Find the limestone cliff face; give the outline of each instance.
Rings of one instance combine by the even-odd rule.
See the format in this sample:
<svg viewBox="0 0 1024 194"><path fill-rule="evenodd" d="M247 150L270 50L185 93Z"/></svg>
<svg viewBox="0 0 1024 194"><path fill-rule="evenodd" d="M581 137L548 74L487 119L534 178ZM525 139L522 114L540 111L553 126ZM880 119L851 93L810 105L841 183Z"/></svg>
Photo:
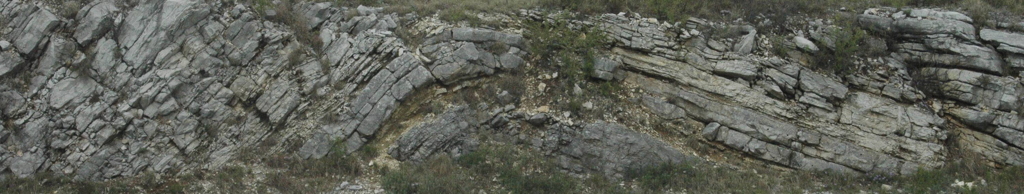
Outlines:
<svg viewBox="0 0 1024 194"><path fill-rule="evenodd" d="M403 102L433 86L450 86L526 66L528 40L514 30L497 30L439 25L411 28L427 19L387 13L377 7L338 8L326 3L298 3L292 8L309 24L298 29L268 20L248 7L196 0L149 0L130 6L100 0L84 6L74 18L61 18L47 7L30 1L4 0L0 6L0 46L0 175L30 176L42 172L55 172L86 180L101 180L143 173L216 168L239 156L244 149L268 142L284 144L278 152L291 152L306 159L326 156L335 141L343 141L350 152L373 140ZM950 149L971 150L997 165L1024 165L1024 100L1020 71L1024 69L1024 34L997 29L975 29L972 19L959 13L922 9L905 12L875 8L857 17L859 27L891 37L877 37L889 55L866 61L861 70L847 75L832 75L813 70L796 59L772 56L763 51L772 46L752 27L739 27L741 33L721 40L703 34L697 29L710 23L697 19L674 25L647 18L607 14L572 23L600 28L612 38L610 50L595 63L596 79L640 83L638 102L646 112L666 120L700 123L701 127L682 129L683 133L773 164L797 169L903 173L944 165ZM660 139L609 119L574 122L565 115L520 109L516 99L455 106L408 129L388 151L394 159L416 161L442 152L457 155L473 151L480 142L471 135L489 129L509 136L504 141L519 142L557 158L559 166L574 172L596 172L615 177L625 169L695 159ZM811 32L811 40L800 36L791 41L804 50L829 49L830 37ZM405 26L429 37L420 45L412 46L395 34L398 26ZM299 40L295 30L311 30L323 42L316 48ZM520 20L554 19L529 10L510 17ZM519 132L525 123L547 131L538 135ZM488 49L497 45L508 49Z"/></svg>

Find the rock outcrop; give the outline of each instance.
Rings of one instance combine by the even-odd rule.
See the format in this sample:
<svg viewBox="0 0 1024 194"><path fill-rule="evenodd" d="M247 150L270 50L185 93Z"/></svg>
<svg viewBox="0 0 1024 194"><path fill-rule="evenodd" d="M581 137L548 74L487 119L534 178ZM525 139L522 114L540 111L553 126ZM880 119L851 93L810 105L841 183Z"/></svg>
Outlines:
<svg viewBox="0 0 1024 194"><path fill-rule="evenodd" d="M945 141L958 130L939 114L950 114L957 118L975 114L970 113L952 114L964 103L969 106L986 107L973 109L1000 112L1019 111L1020 82L1010 74L1005 61L1013 61L1015 43L1006 39L1016 34L1001 31L983 30L985 36L978 36L969 18L959 13L922 9L911 11L912 17L892 18L881 10L869 10L869 14L858 16L861 25L866 29L899 37L891 55L874 64L883 70L842 76L830 76L806 67L798 61L772 57L751 56L743 49L729 49L717 40L708 40L699 34L693 26L658 24L656 20L607 14L597 18L597 26L603 26L620 47L612 50L628 69L641 75L651 75L658 79L640 78L635 82L641 83L650 96L645 97L644 105L664 119L688 118L707 123L701 132L705 139L770 162L799 169L887 173L910 173L919 168L929 168L943 165L949 148ZM1019 147L1013 147L1020 131L1012 127L1001 128L982 117L972 121L987 128L980 131L991 135L994 139L981 134L965 133L977 137L967 144L982 144L970 147L1000 164L1020 165ZM638 40L654 40L654 44L637 44ZM939 86L921 88L923 81ZM925 92L941 99L925 99ZM663 34L680 35L663 37L645 37ZM635 26L622 27L627 23Z"/></svg>
<svg viewBox="0 0 1024 194"><path fill-rule="evenodd" d="M131 7L98 0L83 7L74 18L60 19L41 4L7 0L0 7L10 30L1 37L12 46L5 46L0 63L3 79L3 133L0 161L2 171L22 177L46 171L71 175L82 180L98 180L134 175L144 172L171 172L219 168L242 152L263 142L308 141L310 145L342 139L347 140L354 150L371 137L401 101L415 90L436 81L434 76L393 32L399 16L365 8L353 9L335 8L329 4L298 3L293 9L302 10L310 29L290 29L284 24L267 21L246 6L226 7L217 2L187 0L152 0ZM303 30L319 29L323 48L313 48L298 37ZM318 149L302 148L307 156L323 156Z"/></svg>
<svg viewBox="0 0 1024 194"><path fill-rule="evenodd" d="M373 7L339 8L329 3L295 3L293 16L259 13L244 5L227 6L224 1L178 0L147 0L131 6L98 0L82 7L74 17L60 18L44 4L15 0L0 2L0 50L0 175L30 176L43 172L66 174L80 180L102 180L151 172L166 173L218 168L257 145L271 144L304 159L324 158L339 141L352 153L381 134L381 129L414 94L435 87L458 87L467 81L529 66L526 48L530 42L517 31L437 25L421 32L427 40L415 45L397 35L396 28L423 19L411 14L402 16ZM634 101L649 115L665 120L698 123L702 126L679 129L684 136L695 136L707 144L784 167L805 170L829 170L857 173L909 173L946 164L951 148L975 151L994 165L1024 165L1024 101L1024 86L1020 77L1024 67L1024 34L1004 29L977 29L972 19L961 13L929 9L872 9L856 16L858 27L890 37L871 37L886 54L859 60L859 70L847 75L836 75L813 68L803 60L769 54L766 38L750 25L729 26L737 31L719 37L700 32L710 23L696 18L677 24L622 14L605 14L569 23L601 30L609 37L613 48L599 53L590 76L603 81L634 83ZM482 133L500 134L492 141L522 145L550 156L566 171L620 178L625 170L694 159L665 140L609 118L570 121L553 112L519 110L518 98L497 92L499 102L452 106L407 128L387 152L399 161L420 161L440 153L456 156L476 150ZM801 33L790 39L801 51L811 53L836 47L833 37L812 32L807 39ZM542 21L554 18L525 10L517 19ZM284 16L305 21L304 25L278 23ZM524 128L544 130L540 133L523 133Z"/></svg>
<svg viewBox="0 0 1024 194"><path fill-rule="evenodd" d="M634 131L621 124L599 121L583 124L572 124L544 119L544 122L537 122L535 118L547 118L542 112L528 118L524 112L513 112L514 106L498 107L488 111L481 111L465 106L456 106L436 117L428 120L404 133L388 151L391 156L401 161L421 161L435 155L445 153L455 157L477 149L480 143L480 134L491 134L495 142L508 144L523 143L528 145L532 150L553 155L558 166L573 173L598 173L609 177L622 178L626 171L668 163L677 163L696 160L694 156L688 156L666 143L646 134ZM526 124L536 125L546 129L546 134L538 136L529 136L521 127Z"/></svg>

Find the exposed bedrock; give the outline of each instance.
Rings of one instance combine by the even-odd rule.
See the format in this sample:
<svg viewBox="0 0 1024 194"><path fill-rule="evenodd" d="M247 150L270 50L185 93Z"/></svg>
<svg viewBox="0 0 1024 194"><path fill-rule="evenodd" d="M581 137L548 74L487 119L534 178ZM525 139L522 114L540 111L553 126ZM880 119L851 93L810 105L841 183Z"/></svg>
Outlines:
<svg viewBox="0 0 1024 194"><path fill-rule="evenodd" d="M397 109L419 92L428 92L435 87L456 87L484 77L543 64L530 64L529 41L521 29L492 29L438 25L425 28L409 27L426 39L414 45L399 36L398 28L428 20L412 14L400 15L369 7L345 8L326 3L296 3L292 8L306 25L288 25L244 5L224 5L222 1L182 0L144 0L133 6L101 0L83 6L74 17L59 16L43 3L11 0L0 2L0 53L0 175L30 176L44 172L62 173L80 180L103 180L148 172L169 173L218 168L260 146L271 145L273 152L285 152L307 159L322 158L340 141L350 153L378 137ZM676 24L635 16L605 14L570 22L576 27L593 26L607 33L612 49L598 51L590 81L632 83L636 105L654 118L671 121L694 121L702 126L679 130L723 150L788 168L806 170L831 170L864 173L910 173L917 169L943 166L950 158L949 149L976 151L993 165L1024 165L1024 86L1019 77L1024 68L1024 33L1007 29L978 29L971 18L956 12L928 9L871 9L855 17L859 27L887 37L870 37L885 54L865 61L859 71L846 75L827 74L796 58L770 55L766 34L749 25L718 24L695 18ZM481 142L478 136L483 132L507 135L497 140L522 144L550 156L566 171L621 177L623 170L696 159L662 138L642 132L641 127L605 118L568 122L515 107L519 104L487 101L481 105L453 105L406 128L387 152L400 161L418 161L443 153L455 156L474 151ZM816 52L835 48L834 38L815 31L783 39L796 45L794 52ZM508 17L513 20L557 19L532 10ZM731 28L734 32L719 37L700 32L707 27ZM522 135L524 123L545 133Z"/></svg>

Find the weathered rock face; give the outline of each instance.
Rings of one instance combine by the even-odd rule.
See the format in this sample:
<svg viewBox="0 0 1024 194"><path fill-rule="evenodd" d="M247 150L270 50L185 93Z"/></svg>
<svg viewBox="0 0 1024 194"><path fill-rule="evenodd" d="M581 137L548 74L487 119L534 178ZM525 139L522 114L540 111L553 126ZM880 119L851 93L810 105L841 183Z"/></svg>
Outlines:
<svg viewBox="0 0 1024 194"><path fill-rule="evenodd" d="M689 160L696 160L691 156L687 156L669 145L648 135L639 133L619 124L600 121L579 126L552 125L548 128L553 133L543 139L541 150L557 154L557 161L560 166L574 172L597 172L609 177L622 178L622 174L627 170L654 166L666 163L678 163Z"/></svg>
<svg viewBox="0 0 1024 194"><path fill-rule="evenodd" d="M533 150L552 154L558 166L575 173L595 173L614 178L622 178L626 170L648 167L668 163L678 163L688 160L695 160L694 156L688 156L666 143L648 135L637 132L623 125L601 121L575 125L557 121L549 122L547 115L540 113L527 117L521 112L513 112L514 106L497 107L487 111L481 111L465 106L458 106L449 109L444 113L417 126L404 133L388 151L391 156L401 161L421 161L437 154L446 153L454 157L475 150L479 145L479 138L485 129L498 143L512 144L524 142ZM528 136L521 128L527 123L545 128L546 133L539 136ZM545 118L543 122L537 122L538 118Z"/></svg>
<svg viewBox="0 0 1024 194"><path fill-rule="evenodd" d="M421 162L436 154L447 153L452 156L457 157L463 154L475 150L479 143L479 141L471 136L476 132L483 121L477 118L481 114L478 114L472 109L467 106L459 106L447 111L434 120L426 122L414 127L402 135L389 150L388 153L396 159L400 161L412 161Z"/></svg>
<svg viewBox="0 0 1024 194"><path fill-rule="evenodd" d="M913 10L909 17L901 17L891 18L890 15L902 15L900 14L889 14L895 10L879 9L875 10L868 10L869 14L860 15L858 19L859 23L868 29L879 33L894 34L904 40L895 44L896 53L900 54L906 61L924 66L934 66L965 69L1000 75L1006 74L1005 63L994 49L981 43L970 18L960 13L923 9Z"/></svg>
<svg viewBox="0 0 1024 194"><path fill-rule="evenodd" d="M310 146L301 150L308 156L322 156L316 145L338 139L347 140L354 150L375 132L402 100L415 90L434 82L435 78L419 59L405 49L404 43L392 34L398 16L365 11L350 19L347 13L357 11L335 8L327 4L297 3L294 9L303 10L311 28L319 28L324 48L313 48L298 40L293 31L282 25L261 19L245 6L226 7L214 2L190 0L153 0L129 8L99 0L84 7L74 19L59 19L44 7L29 2L9 1L0 4L0 13L11 30L0 39L9 43L0 54L0 71L3 107L0 132L0 172L9 172L22 177L45 171L67 174L78 179L97 180L133 175L149 171L162 172L217 168L235 157L237 153L263 142L308 141ZM71 33L61 34L58 28ZM320 49L323 53L310 52Z"/></svg>
<svg viewBox="0 0 1024 194"><path fill-rule="evenodd" d="M521 56L525 54L521 50L525 41L521 35L510 34L488 30L468 28L456 28L444 31L426 41L422 51L434 64L429 67L432 74L445 84L450 84L468 78L494 74L496 70L516 68L524 63ZM503 50L506 52L497 53Z"/></svg>
<svg viewBox="0 0 1024 194"><path fill-rule="evenodd" d="M653 23L622 28L623 24L644 23L653 20L615 15L605 15L596 20L623 49L613 49L613 53L619 56L625 68L643 75L653 75L656 79L639 76L633 81L641 84L650 96L644 97L644 105L663 119L687 118L707 123L700 133L706 140L776 164L799 169L889 173L909 173L921 167L928 168L943 165L949 144L944 143L956 129L938 115L949 114L983 127L980 132L963 133L971 136L965 145L999 164L1019 165L1021 149L1013 146L1020 134L1019 128L993 124L995 116L974 116L980 110L993 111L984 115L997 115L1019 110L1020 82L1007 71L1007 61L1014 61L1016 42L1010 39L1020 34L985 29L980 37L971 24L971 19L959 13L922 9L912 11L912 17L893 18L882 10L869 10L869 14L859 15L860 24L865 28L899 37L892 56L873 63L883 70L834 77L811 70L793 60L745 55L746 50L734 48L730 50L719 40L706 40L702 35L652 38L646 36L695 31L693 25L682 27ZM962 104L950 102L943 105L944 99L953 100L971 106L988 108L970 108L975 112L957 111ZM662 40L659 46L637 46L636 40ZM937 86L918 88L912 83L927 83ZM925 92L942 99L926 99ZM814 51L809 46L804 46L809 53Z"/></svg>
<svg viewBox="0 0 1024 194"><path fill-rule="evenodd" d="M511 31L446 26L430 29L422 46L411 47L393 31L416 16L401 16L370 7L337 8L328 3L298 3L292 7L308 25L291 27L268 20L247 7L221 5L224 1L178 0L148 0L131 7L100 0L87 5L74 18L60 18L39 4L14 0L0 3L0 52L0 175L30 176L40 172L56 172L88 181L138 175L143 172L174 172L221 167L244 150L269 142L296 143L295 154L304 158L323 158L339 140L352 152L378 136L395 111L415 93L436 84L450 86L468 80L526 66L526 38ZM760 35L751 26L738 26L734 37L718 39L703 35L696 28L708 22L693 18L684 25L661 23L653 19L608 14L573 23L593 26L606 32L615 47L600 57L591 73L595 79L638 83L638 104L661 119L694 121L704 124L700 129L682 129L684 135L699 135L705 142L777 165L796 169L902 173L944 165L951 145L973 150L998 165L1024 165L1024 123L1018 112L1024 112L1024 86L1018 77L1024 68L1024 34L998 29L975 29L972 18L955 12L921 9L894 15L895 10L878 9L858 16L859 25L866 29L894 36L885 51L892 54L867 63L873 69L848 75L830 75L812 69L794 59L764 56ZM518 99L456 107L409 128L388 151L397 160L418 161L443 153L455 156L476 150L481 132L500 134L498 142L528 144L531 149L550 154L564 170L620 177L623 170L690 159L667 142L606 118L568 123L545 113L527 113L516 108ZM811 39L794 39L806 52L835 47L826 36L812 34ZM520 133L526 123L546 131L540 134ZM322 44L309 43L299 37L317 37ZM527 12L524 18L544 18Z"/></svg>

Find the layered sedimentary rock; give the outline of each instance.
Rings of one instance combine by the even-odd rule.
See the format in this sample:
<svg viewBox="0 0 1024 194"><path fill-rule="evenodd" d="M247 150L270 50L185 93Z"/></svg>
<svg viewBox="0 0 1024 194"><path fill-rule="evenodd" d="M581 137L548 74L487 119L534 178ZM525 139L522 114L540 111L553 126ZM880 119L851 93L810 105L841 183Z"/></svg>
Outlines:
<svg viewBox="0 0 1024 194"><path fill-rule="evenodd" d="M371 7L339 8L328 3L296 3L292 8L306 25L280 24L280 15L260 13L245 5L222 5L223 1L177 0L146 0L132 6L99 0L82 7L76 16L64 19L43 4L16 0L0 2L0 49L0 174L23 177L50 171L89 181L132 176L145 172L166 173L218 168L257 145L287 144L295 156L312 159L323 157L340 141L350 153L377 137L396 111L415 94L433 86L450 87L471 80L527 66L529 37L520 36L521 31L447 26L425 30L426 41L413 45L398 36L395 28L421 19L414 15L401 16ZM792 169L906 173L944 165L953 146L976 152L996 165L1024 165L1024 132L1021 73L1024 68L1024 34L1006 29L976 29L971 18L955 12L926 9L911 10L873 9L857 16L858 27L893 37L872 37L887 55L866 61L865 70L837 76L812 68L799 59L767 55L764 37L750 25L733 25L736 32L723 39L699 31L710 23L696 18L676 24L622 14L604 14L571 23L603 30L614 48L599 53L591 76L597 80L638 84L636 103L661 120L698 122L703 126L679 130L723 149ZM517 109L507 92L498 95L499 102L453 106L412 126L392 144L388 154L401 161L418 161L445 153L455 156L476 150L482 130L505 135L496 141L521 144L552 157L567 171L619 177L628 169L693 159L663 140L608 118L571 122L550 115ZM832 38L812 31L808 39L798 34L792 41L806 53L836 48ZM554 18L526 11L512 18L548 20ZM527 123L546 132L537 134L521 133Z"/></svg>

